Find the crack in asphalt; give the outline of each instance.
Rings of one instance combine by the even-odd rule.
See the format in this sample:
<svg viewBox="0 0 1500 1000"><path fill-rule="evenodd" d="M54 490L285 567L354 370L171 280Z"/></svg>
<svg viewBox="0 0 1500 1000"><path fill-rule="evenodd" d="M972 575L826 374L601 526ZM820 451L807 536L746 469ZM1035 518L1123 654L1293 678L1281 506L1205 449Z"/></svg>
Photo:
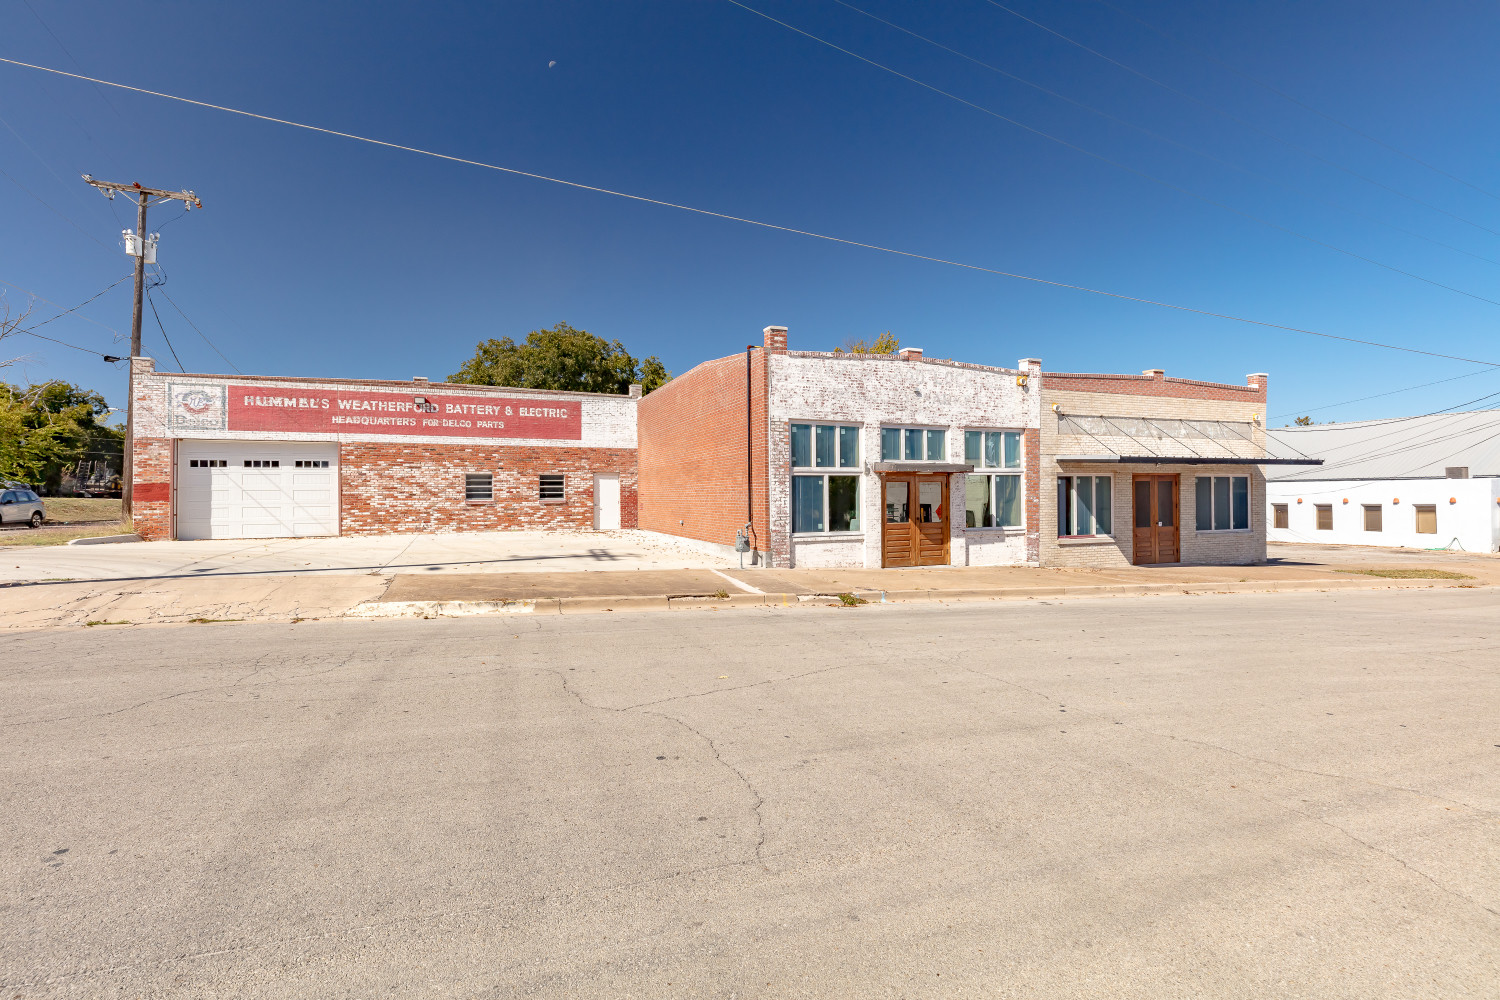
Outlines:
<svg viewBox="0 0 1500 1000"><path fill-rule="evenodd" d="M570 685L565 675L555 669L538 667L538 671L556 676L564 692L570 695L581 705L588 709L622 714L633 713L652 715L680 726L704 742L712 753L715 761L735 776L753 800L751 812L755 822L756 836L752 851L754 862L766 870L763 853L766 841L766 832L761 811L764 804L764 797L741 769L723 757L715 741L700 730L680 718L662 712L646 710L643 706L617 707L592 703ZM748 860L740 864L749 864Z"/></svg>

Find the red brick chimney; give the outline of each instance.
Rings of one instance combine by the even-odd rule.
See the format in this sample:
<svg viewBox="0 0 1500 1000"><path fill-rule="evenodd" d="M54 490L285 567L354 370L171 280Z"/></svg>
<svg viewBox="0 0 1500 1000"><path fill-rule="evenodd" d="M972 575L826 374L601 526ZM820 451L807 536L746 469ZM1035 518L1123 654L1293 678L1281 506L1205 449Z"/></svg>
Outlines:
<svg viewBox="0 0 1500 1000"><path fill-rule="evenodd" d="M788 349L788 328L783 326L769 326L763 329L764 337L764 349L770 353L786 353Z"/></svg>
<svg viewBox="0 0 1500 1000"><path fill-rule="evenodd" d="M1247 385L1258 390L1262 401L1267 398L1269 376L1265 373L1256 373L1247 375Z"/></svg>
<svg viewBox="0 0 1500 1000"><path fill-rule="evenodd" d="M1165 371L1162 369L1149 369L1142 372L1143 375L1150 376L1156 380L1161 381L1165 379Z"/></svg>
<svg viewBox="0 0 1500 1000"><path fill-rule="evenodd" d="M923 350L920 348L910 347L898 348L898 357L904 361L910 361L921 360L923 356Z"/></svg>

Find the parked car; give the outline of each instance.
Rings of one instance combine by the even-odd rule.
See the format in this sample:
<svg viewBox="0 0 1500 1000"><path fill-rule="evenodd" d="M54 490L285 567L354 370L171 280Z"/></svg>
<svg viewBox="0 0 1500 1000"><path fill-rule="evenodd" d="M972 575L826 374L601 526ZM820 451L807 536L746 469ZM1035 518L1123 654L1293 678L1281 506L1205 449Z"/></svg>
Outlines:
<svg viewBox="0 0 1500 1000"><path fill-rule="evenodd" d="M9 525L27 523L32 528L40 528L46 517L44 504L37 494L29 489L6 489L0 496L0 524Z"/></svg>

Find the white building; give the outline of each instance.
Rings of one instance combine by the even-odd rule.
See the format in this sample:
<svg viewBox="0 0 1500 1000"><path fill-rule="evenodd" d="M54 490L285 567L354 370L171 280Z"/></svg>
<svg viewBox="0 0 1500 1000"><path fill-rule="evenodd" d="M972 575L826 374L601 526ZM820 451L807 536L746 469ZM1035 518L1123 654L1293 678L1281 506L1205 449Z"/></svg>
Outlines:
<svg viewBox="0 0 1500 1000"><path fill-rule="evenodd" d="M1267 466L1267 541L1350 544L1489 552L1500 551L1500 409L1268 430L1268 451L1275 456L1321 458L1323 465L1306 469Z"/></svg>

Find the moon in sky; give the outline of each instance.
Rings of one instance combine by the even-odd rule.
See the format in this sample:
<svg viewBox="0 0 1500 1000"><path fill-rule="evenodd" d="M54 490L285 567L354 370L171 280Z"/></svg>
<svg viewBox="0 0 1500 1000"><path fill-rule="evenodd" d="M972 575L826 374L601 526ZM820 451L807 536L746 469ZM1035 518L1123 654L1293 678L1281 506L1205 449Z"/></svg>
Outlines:
<svg viewBox="0 0 1500 1000"><path fill-rule="evenodd" d="M556 66L556 60L552 60L548 62L548 69L552 68Z"/></svg>

